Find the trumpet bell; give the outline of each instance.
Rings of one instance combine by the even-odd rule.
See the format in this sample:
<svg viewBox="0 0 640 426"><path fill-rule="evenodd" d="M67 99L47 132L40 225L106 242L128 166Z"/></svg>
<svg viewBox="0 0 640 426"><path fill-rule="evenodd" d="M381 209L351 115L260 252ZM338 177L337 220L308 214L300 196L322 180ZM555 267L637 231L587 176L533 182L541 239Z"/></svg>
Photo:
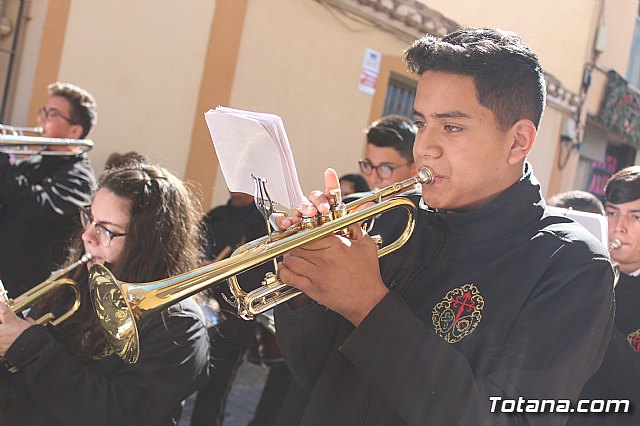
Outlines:
<svg viewBox="0 0 640 426"><path fill-rule="evenodd" d="M112 273L105 267L99 264L95 264L90 268L89 279L91 283L90 292L94 308L108 342L118 356L128 363L133 363L137 361L140 352L138 327L134 317L136 311L134 306L130 305L125 293Z"/></svg>

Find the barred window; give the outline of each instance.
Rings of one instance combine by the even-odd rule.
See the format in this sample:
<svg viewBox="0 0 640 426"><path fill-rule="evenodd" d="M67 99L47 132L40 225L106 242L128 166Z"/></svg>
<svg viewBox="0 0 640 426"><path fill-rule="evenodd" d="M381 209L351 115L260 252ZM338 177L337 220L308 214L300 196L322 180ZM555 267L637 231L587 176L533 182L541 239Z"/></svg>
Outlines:
<svg viewBox="0 0 640 426"><path fill-rule="evenodd" d="M398 74L392 72L390 76L389 83L385 99L383 111L383 115L396 114L405 116L410 118L413 117L412 111L415 98L416 85L417 85L416 81Z"/></svg>

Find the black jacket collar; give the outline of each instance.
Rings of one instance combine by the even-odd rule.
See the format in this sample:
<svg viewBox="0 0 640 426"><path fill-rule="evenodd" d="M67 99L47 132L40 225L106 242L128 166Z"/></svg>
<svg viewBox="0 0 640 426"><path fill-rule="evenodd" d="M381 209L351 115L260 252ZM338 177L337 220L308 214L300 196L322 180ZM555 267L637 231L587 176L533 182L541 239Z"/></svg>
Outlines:
<svg viewBox="0 0 640 426"><path fill-rule="evenodd" d="M426 209L431 213L451 232L465 237L466 240L475 242L500 239L516 232L527 226L540 220L543 215L546 205L540 193L540 184L532 173L531 165L526 162L522 178L489 203L479 209L474 211L454 214Z"/></svg>

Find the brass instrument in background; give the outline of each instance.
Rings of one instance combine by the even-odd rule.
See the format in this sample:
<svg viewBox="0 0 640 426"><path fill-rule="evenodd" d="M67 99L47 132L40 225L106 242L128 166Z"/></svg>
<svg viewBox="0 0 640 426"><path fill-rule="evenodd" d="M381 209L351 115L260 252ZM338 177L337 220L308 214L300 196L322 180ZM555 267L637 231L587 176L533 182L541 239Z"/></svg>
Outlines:
<svg viewBox="0 0 640 426"><path fill-rule="evenodd" d="M46 313L35 322L42 325L49 324L54 326L58 325L67 319L77 311L80 305L80 290L77 282L71 279L64 277L79 266L83 265L92 259L91 253L86 253L81 259L70 265L53 273L49 278L34 287L15 299L8 298L6 290L0 281L0 302L3 303L16 314L31 306L41 297L63 286L67 286L73 290L75 298L73 303L64 314L56 318L53 313Z"/></svg>
<svg viewBox="0 0 640 426"><path fill-rule="evenodd" d="M97 264L92 266L89 278L91 297L95 310L104 330L107 339L117 354L129 364L137 361L140 349L137 323L150 315L191 296L216 283L228 278L233 296L231 302L237 307L239 316L248 320L265 311L302 293L282 283L275 274L268 273L260 288L247 293L240 288L235 277L257 266L272 260L301 245L332 234L343 233L347 227L396 208L405 208L408 215L407 223L401 236L395 242L383 247L379 241L378 258L398 249L408 241L415 225L416 206L408 197L395 197L381 202L384 197L399 193L417 184L430 184L435 180L432 170L426 167L420 170L417 176L376 191L345 206L337 193L336 203L328 214L312 220L304 220L302 225L297 225L253 241L235 251L230 257L177 276L149 283L129 283L118 281L106 267ZM366 203L374 201L379 203L357 210Z"/></svg>
<svg viewBox="0 0 640 426"><path fill-rule="evenodd" d="M613 267L614 275L614 289L617 284L620 277L621 272L621 268L618 262L611 260L611 263ZM608 250L611 258L611 252L621 247L621 242L617 239L612 239Z"/></svg>
<svg viewBox="0 0 640 426"><path fill-rule="evenodd" d="M31 128L27 127L19 127L2 124L0 122L0 152L5 154L22 155L29 156L33 155L54 156L75 156L80 155L92 149L94 144L92 140L83 139L46 138L37 135L42 135L42 128L36 127ZM60 151L50 150L49 147L62 147L60 146L69 147L70 146L76 148L72 151Z"/></svg>

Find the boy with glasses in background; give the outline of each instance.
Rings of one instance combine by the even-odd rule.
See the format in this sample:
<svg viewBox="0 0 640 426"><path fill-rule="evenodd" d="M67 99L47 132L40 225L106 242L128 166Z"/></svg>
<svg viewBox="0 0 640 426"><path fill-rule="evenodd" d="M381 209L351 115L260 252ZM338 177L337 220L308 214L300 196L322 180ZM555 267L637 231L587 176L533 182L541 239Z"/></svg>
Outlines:
<svg viewBox="0 0 640 426"><path fill-rule="evenodd" d="M387 115L372 123L366 131L367 143L365 153L365 158L359 161L360 170L372 190L386 187L392 184L414 176L417 174L413 158L413 145L417 131L416 127L410 119L399 115Z"/></svg>
<svg viewBox="0 0 640 426"><path fill-rule="evenodd" d="M47 278L64 260L66 247L77 224L78 208L90 203L90 194L95 184L95 176L86 154L73 154L73 147L61 146L49 146L49 151L69 151L69 155L51 156L33 156L20 161L6 154L0 154L0 245L0 277L8 292L10 297L16 297ZM42 130L43 138L84 139L97 121L97 105L92 95L84 89L69 83L56 82L48 86L49 97L45 105L38 112L37 121Z"/></svg>
<svg viewBox="0 0 640 426"><path fill-rule="evenodd" d="M359 168L371 190L381 189L417 175L417 171L413 157L413 149L417 128L409 118L399 115L386 115L370 124L366 132L367 143L365 151L365 157L359 161ZM381 236L384 246L396 240L404 230L406 223L406 212L402 209L394 209L376 217L369 225L369 231L373 235ZM420 187L417 185L404 193L420 191ZM346 197L345 202L352 201L353 198Z"/></svg>

